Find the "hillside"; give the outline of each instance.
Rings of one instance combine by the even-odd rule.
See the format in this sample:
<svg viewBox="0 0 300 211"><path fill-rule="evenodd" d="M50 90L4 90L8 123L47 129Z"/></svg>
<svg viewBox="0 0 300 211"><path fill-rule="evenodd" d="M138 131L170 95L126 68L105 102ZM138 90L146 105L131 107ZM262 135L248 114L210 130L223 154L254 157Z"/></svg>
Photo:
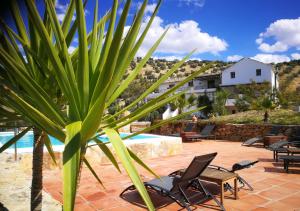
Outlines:
<svg viewBox="0 0 300 211"><path fill-rule="evenodd" d="M135 96L139 96L148 88L159 78L167 72L179 60L169 61L162 59L156 59L150 58L143 68L140 75L131 83L122 95L121 98L126 100L127 104L128 103L137 98ZM285 108L289 107L292 101L292 106L296 102L300 102L300 81L300 60L295 60L295 61L280 63L275 66L279 71L279 86L281 93L281 98ZM230 62L216 61L209 61L205 60L201 61L195 60L190 60L186 62L171 75L171 79L177 79L184 78L188 76L192 73L198 70L203 66L210 63L214 62L214 67L210 69L202 74L215 73L222 73L220 72L234 63ZM140 62L141 58L138 58L131 62L130 67L127 72L124 76L125 79L129 74L136 66Z"/></svg>
<svg viewBox="0 0 300 211"><path fill-rule="evenodd" d="M298 91L296 92L300 93L300 60L294 60L290 62L286 62L277 64L278 69L279 69L280 89L283 91L293 91L291 92Z"/></svg>
<svg viewBox="0 0 300 211"><path fill-rule="evenodd" d="M282 91L286 91L287 90L291 92L300 91L300 60L293 60L293 61L281 63L278 64L274 67L279 69L279 86ZM190 60L186 62L173 74L172 74L171 78L184 78L188 76L199 69L204 65L213 62L215 63L214 67L208 70L202 74L213 73L220 73L224 69L229 66L233 64L232 62L214 61L209 61L205 60L201 61L195 60ZM163 59L156 59L150 58L148 62L144 66L141 74L137 79L145 79L151 81L158 79L162 75L166 73L178 60L170 61ZM136 60L131 62L131 68L129 69L129 73L133 68L135 68L137 63L142 59L138 57Z"/></svg>
<svg viewBox="0 0 300 211"><path fill-rule="evenodd" d="M158 79L161 75L163 75L169 70L178 62L178 60L170 61L168 61L164 59L156 59L150 58L147 63L143 66L142 72L139 78L142 78L150 80L154 80ZM203 66L209 63L212 63L212 61L206 61L190 60L186 62L171 75L171 78L184 78L188 76L198 70ZM215 64L214 67L206 71L205 73L220 73L221 71L232 63L230 63L219 61L214 61ZM136 65L140 62L141 58L138 57L136 60L132 61L130 67L129 72L136 67Z"/></svg>
<svg viewBox="0 0 300 211"><path fill-rule="evenodd" d="M244 124L254 123L257 124L264 124L263 119L264 115L264 111L259 111L251 110L249 111L241 112L234 114L216 117L212 118L208 120L202 120L204 121L220 123ZM300 113L291 110L281 109L277 109L279 110L274 110L269 112L269 124L290 125L299 125L300 123Z"/></svg>

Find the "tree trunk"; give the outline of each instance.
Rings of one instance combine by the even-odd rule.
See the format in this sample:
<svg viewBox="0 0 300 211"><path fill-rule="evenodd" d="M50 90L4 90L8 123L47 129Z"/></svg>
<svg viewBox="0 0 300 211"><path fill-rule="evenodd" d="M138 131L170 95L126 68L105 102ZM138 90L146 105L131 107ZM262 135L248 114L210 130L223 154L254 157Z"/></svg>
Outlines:
<svg viewBox="0 0 300 211"><path fill-rule="evenodd" d="M269 119L269 115L267 110L266 109L264 116L264 122L267 123L268 123Z"/></svg>
<svg viewBox="0 0 300 211"><path fill-rule="evenodd" d="M43 167L43 158L44 138L44 133L37 128L35 127L33 128L34 140L33 150L32 171L32 175L31 196L31 211L41 211L42 209L42 200L43 180L43 171L42 173Z"/></svg>

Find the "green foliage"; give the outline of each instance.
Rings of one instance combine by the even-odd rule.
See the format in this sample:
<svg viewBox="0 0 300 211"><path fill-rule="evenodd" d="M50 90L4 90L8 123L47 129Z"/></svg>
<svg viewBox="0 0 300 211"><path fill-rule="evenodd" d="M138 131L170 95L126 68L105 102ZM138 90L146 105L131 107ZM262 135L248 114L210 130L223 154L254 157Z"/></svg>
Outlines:
<svg viewBox="0 0 300 211"><path fill-rule="evenodd" d="M216 95L215 100L212 106L213 112L217 115L225 115L227 114L227 110L225 106L227 100L230 94L229 92L223 89L216 91Z"/></svg>
<svg viewBox="0 0 300 211"><path fill-rule="evenodd" d="M263 117L265 112L261 110L257 111L253 110L249 110L251 111L242 112L234 114L216 117L206 121L209 121L219 123L223 123L242 124L262 124L263 122ZM269 111L269 124L288 125L299 125L300 123L300 113L291 110L279 109L275 109L277 110L273 110Z"/></svg>
<svg viewBox="0 0 300 211"><path fill-rule="evenodd" d="M197 100L197 96L196 98L195 94L192 94L188 97L187 102L187 107L189 108L195 105L195 101Z"/></svg>
<svg viewBox="0 0 300 211"><path fill-rule="evenodd" d="M236 97L235 105L238 111L241 112L249 110L250 106L250 105L244 97L238 97L237 99Z"/></svg>
<svg viewBox="0 0 300 211"><path fill-rule="evenodd" d="M206 117L207 116L212 112L212 103L206 93L203 95L198 96L198 107L206 106L202 111Z"/></svg>
<svg viewBox="0 0 300 211"><path fill-rule="evenodd" d="M148 1L144 1L138 10L128 31L124 34L131 2L126 0L121 16L117 18L118 1L114 0L112 9L98 21L98 2L95 7L92 31L87 33L83 2L79 0L71 0L62 23L57 18L53 1L45 1L44 10L42 14L32 0L26 0L26 11L23 13L28 15L28 19L23 20L16 2L12 1L12 14L17 32L3 22L0 31L0 94L1 112L7 116L0 119L6 122L8 118L25 120L35 127L60 140L65 146L63 153L63 207L65 211L70 211L74 209L77 184L80 173L80 167L84 162L93 175L100 181L92 167L85 158L85 155L89 142L94 141L98 134L107 134L121 162L149 209L154 210L153 206L133 163L135 161L151 173L153 173L137 156L127 150L118 133L118 129L135 121L142 118L177 98L179 94L173 94L178 88L209 68L209 65L200 69L182 82L158 97L140 106L148 95L158 88L165 81L185 62L192 53L176 64L160 78L147 89L137 90L128 94L129 102L124 108L118 108L111 116L107 112L126 90L135 86L129 87L141 73L142 68L157 48L167 32L166 30L149 50L143 58L137 58L138 64L132 62L149 30L160 5L160 0L144 29L140 32L142 22ZM76 33L78 37L79 45L72 54L67 51ZM103 145L101 148L115 166L115 160ZM182 118L186 113L167 121L163 121L156 125L152 125L150 129L177 118ZM17 45L21 44L24 50L24 55ZM76 15L76 20L72 22L74 11ZM131 65L132 70L125 75ZM52 144L48 142L48 150ZM134 93L136 99L131 99ZM14 138L10 143L16 142ZM28 28L24 23L28 22ZM131 113L125 113L130 109ZM130 135L134 136L139 133Z"/></svg>
<svg viewBox="0 0 300 211"><path fill-rule="evenodd" d="M125 99L126 103L126 105L128 105L133 102L136 98L138 96L139 96L147 90L152 84L148 79L143 78L141 79L132 81L129 85L127 89L125 89L125 90L120 97L121 99Z"/></svg>

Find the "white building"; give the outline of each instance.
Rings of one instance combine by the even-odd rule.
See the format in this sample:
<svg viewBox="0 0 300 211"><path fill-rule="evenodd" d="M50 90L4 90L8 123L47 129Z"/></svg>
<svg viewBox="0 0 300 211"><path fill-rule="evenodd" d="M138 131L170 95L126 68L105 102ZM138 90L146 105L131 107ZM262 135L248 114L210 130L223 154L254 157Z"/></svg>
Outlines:
<svg viewBox="0 0 300 211"><path fill-rule="evenodd" d="M239 61L231 66L223 70L213 73L205 73L195 78L191 82L187 83L177 90L177 92L181 91L186 90L186 95L187 99L192 93L197 96L206 94L212 102L214 99L215 93L218 87L226 89L233 93L237 85L242 85L251 84L253 81L257 83L269 82L272 88L278 88L278 77L276 80L274 69L272 65L263 63L250 58L244 58ZM161 84L158 90L154 93L151 94L146 98L151 99L160 95L168 90L174 86L183 79L170 79ZM234 110L235 99L227 99L226 105L230 110Z"/></svg>
<svg viewBox="0 0 300 211"><path fill-rule="evenodd" d="M272 88L278 87L278 79L275 83L275 75L273 67L271 64L267 64L248 58L243 58L238 62L226 69L222 71L222 78L220 86L234 86L244 84L249 84L253 81L257 83L269 82Z"/></svg>
<svg viewBox="0 0 300 211"><path fill-rule="evenodd" d="M204 74L195 78L178 89L176 92L179 92L184 90L186 91L185 93L187 98L191 95L193 94L197 96L206 94L210 99L212 102L214 98L214 94L216 91L216 89L219 85L221 81L220 74L216 73L218 74ZM179 82L184 79L177 78L175 79L170 79L161 84L158 90L147 97L147 99L152 99L160 95L165 92L169 89L173 87Z"/></svg>

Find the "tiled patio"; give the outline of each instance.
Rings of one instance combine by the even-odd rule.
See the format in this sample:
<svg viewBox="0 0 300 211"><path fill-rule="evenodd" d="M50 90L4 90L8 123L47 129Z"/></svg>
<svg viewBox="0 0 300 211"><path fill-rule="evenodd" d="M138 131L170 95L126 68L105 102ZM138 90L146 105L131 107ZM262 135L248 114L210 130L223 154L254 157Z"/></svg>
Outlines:
<svg viewBox="0 0 300 211"><path fill-rule="evenodd" d="M211 163L228 168L234 163L243 160L260 160L254 167L237 172L254 186L254 192L242 188L239 192L239 199L235 200L228 190L225 195L225 204L226 210L248 211L253 210L280 210L289 211L300 210L300 170L299 166L291 168L290 173L286 174L282 169L282 164L273 162L271 152L262 148L252 147L242 147L240 143L234 142L202 141L204 142L184 143L182 154L169 157L163 157L145 160L148 165L160 175L166 175L175 170L187 166L191 161L194 156L212 152L218 152L216 159ZM76 205L75 210L81 211L98 210L146 210L132 203L142 203L138 196L135 192L126 195L127 201L118 196L131 183L124 170L122 170L122 174L118 173L112 165L99 165L94 167L98 174L102 179L106 189L102 188L87 169L84 167L81 177L81 181L76 200ZM53 171L46 170L44 174L44 189L52 195L57 200L62 201L61 188L61 173L57 170ZM182 208L173 201L166 198L163 199L155 194L150 195L158 210L181 210ZM191 207L195 210L218 210L214 202L211 200L203 204ZM153 178L153 176L139 167L143 179L146 180ZM208 188L213 193L218 194L216 185L209 185Z"/></svg>

